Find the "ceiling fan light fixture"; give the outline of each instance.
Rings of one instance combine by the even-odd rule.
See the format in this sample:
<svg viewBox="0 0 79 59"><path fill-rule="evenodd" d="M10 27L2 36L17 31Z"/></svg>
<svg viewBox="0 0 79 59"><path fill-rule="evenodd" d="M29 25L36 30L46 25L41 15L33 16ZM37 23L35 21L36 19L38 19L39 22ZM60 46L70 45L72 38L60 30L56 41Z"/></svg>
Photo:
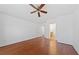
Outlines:
<svg viewBox="0 0 79 59"><path fill-rule="evenodd" d="M45 5L46 4L41 4L41 5L37 7L32 4L28 4L35 9L37 10L31 12L31 14L38 12L37 13L39 18L41 15L41 13L47 14L47 11L42 10L42 9Z"/></svg>

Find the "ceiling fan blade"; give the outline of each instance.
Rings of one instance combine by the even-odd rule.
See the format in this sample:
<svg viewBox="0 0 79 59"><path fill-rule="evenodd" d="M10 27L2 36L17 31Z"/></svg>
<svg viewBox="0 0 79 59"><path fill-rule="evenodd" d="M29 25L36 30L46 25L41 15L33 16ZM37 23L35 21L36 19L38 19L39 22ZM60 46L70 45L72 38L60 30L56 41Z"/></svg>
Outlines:
<svg viewBox="0 0 79 59"><path fill-rule="evenodd" d="M47 11L40 10L40 12L45 13L47 13Z"/></svg>
<svg viewBox="0 0 79 59"><path fill-rule="evenodd" d="M38 17L40 17L40 12L38 10Z"/></svg>
<svg viewBox="0 0 79 59"><path fill-rule="evenodd" d="M36 10L32 12L30 13L32 14L36 12L38 11Z"/></svg>
<svg viewBox="0 0 79 59"><path fill-rule="evenodd" d="M39 8L40 9L42 9L43 8L45 4L41 4Z"/></svg>
<svg viewBox="0 0 79 59"><path fill-rule="evenodd" d="M31 6L36 9L38 9L32 4L28 4Z"/></svg>

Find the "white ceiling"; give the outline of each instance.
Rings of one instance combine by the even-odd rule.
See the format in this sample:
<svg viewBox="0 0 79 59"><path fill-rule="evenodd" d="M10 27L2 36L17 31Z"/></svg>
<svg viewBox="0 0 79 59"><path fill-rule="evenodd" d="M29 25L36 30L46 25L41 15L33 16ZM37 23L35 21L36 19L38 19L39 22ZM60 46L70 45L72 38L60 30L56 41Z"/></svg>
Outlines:
<svg viewBox="0 0 79 59"><path fill-rule="evenodd" d="M31 11L33 11L33 9L30 5L18 4L0 4L0 12L10 15L16 17L21 18L21 19L30 21L38 23L38 22L42 22L41 23L46 21L47 20L52 19L59 16L70 14L74 12L76 8L76 5L74 4L48 4L44 6L48 13L39 18L36 13L34 14L30 14Z"/></svg>

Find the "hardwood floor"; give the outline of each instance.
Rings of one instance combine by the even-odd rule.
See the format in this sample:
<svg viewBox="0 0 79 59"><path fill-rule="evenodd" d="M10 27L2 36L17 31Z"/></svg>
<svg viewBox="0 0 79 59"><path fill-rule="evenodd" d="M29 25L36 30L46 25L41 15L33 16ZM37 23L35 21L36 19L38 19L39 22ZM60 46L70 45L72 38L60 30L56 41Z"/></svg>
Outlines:
<svg viewBox="0 0 79 59"><path fill-rule="evenodd" d="M43 37L37 37L39 38L34 38L34 39L21 42L9 45L8 46L0 47L0 54L3 55L49 55L50 54L49 51L49 40ZM58 52L57 50L58 55L78 55L76 51L75 50L72 45L70 45L62 43L57 42L57 48Z"/></svg>

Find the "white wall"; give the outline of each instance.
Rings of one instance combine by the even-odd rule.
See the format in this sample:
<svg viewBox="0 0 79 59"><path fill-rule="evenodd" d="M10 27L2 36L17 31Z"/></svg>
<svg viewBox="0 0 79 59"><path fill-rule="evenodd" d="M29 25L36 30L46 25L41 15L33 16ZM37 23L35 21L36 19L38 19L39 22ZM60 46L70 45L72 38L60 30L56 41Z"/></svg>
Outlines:
<svg viewBox="0 0 79 59"><path fill-rule="evenodd" d="M40 36L38 31L39 27L39 25L37 24L35 24L31 22L27 21L27 18L26 20L26 21L25 21L21 19L16 18L12 16L7 15L2 13L0 13L0 47L3 46L10 44L11 44L25 40L26 40L36 37Z"/></svg>
<svg viewBox="0 0 79 59"><path fill-rule="evenodd" d="M72 46L73 36L73 24L72 26L73 18L73 14L69 14L71 15L67 15L59 17L56 19L57 27L57 40L64 43L71 44Z"/></svg>
<svg viewBox="0 0 79 59"><path fill-rule="evenodd" d="M59 42L67 43L68 44L72 44L73 36L73 29L72 31L73 25L72 24L73 18L73 14L69 14L69 15L60 16L53 19L50 19L43 24L42 26L46 27L45 28L45 37L49 38L48 37L49 31L49 24L56 23L57 26L55 27L57 28L56 31L56 37Z"/></svg>
<svg viewBox="0 0 79 59"><path fill-rule="evenodd" d="M73 37L74 37L73 41L73 45L76 50L78 53L79 55L79 5L78 5L76 10L74 14L73 27L74 31L73 35L74 33Z"/></svg>

